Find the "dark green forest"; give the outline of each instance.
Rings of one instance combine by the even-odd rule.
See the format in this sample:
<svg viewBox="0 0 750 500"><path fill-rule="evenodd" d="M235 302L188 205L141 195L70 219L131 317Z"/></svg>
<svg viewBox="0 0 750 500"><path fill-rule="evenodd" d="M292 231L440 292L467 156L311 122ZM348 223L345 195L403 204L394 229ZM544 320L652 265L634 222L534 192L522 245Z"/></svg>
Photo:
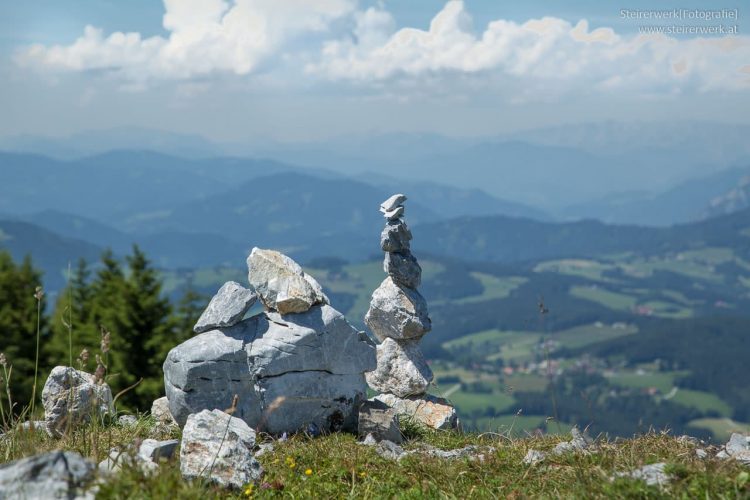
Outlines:
<svg viewBox="0 0 750 500"><path fill-rule="evenodd" d="M117 259L111 251L103 252L99 262L92 266L82 259L69 269L68 284L49 307L43 286L43 277L29 256L17 264L6 251L0 252L0 347L6 372L0 372L9 383L9 391L1 395L7 408L11 398L16 412L21 412L32 398L36 360L37 332L39 337L39 355L36 394L38 399L48 372L57 365L70 365L94 374L99 369L115 394L124 391L117 403L122 408L145 410L163 393L162 363L170 349L192 335L192 328L204 306L205 298L188 287L177 302L173 303L164 295L162 278L142 251L135 245L131 253L122 259Z"/></svg>

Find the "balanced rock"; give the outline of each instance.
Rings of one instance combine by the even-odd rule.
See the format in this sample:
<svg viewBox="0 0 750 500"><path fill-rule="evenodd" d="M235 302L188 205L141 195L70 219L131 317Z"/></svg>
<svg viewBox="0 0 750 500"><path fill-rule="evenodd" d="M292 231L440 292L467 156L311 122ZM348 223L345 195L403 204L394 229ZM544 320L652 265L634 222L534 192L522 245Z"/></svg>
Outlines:
<svg viewBox="0 0 750 500"><path fill-rule="evenodd" d="M230 281L223 285L212 299L194 327L195 333L202 333L213 329L232 326L242 320L249 309L253 306L257 299L257 294L253 291L245 288L238 283Z"/></svg>
<svg viewBox="0 0 750 500"><path fill-rule="evenodd" d="M416 342L402 341L396 341L387 337L377 348L377 368L373 371L366 374L367 383L371 387L380 392L393 394L399 397L417 396L425 393L433 379L433 374L426 362Z"/></svg>
<svg viewBox="0 0 750 500"><path fill-rule="evenodd" d="M394 194L386 200L380 205L380 211L384 213L389 212L397 208L403 204L408 198L403 194Z"/></svg>
<svg viewBox="0 0 750 500"><path fill-rule="evenodd" d="M53 451L0 465L0 499L33 499L37 500L58 499L94 499L94 493L87 490L94 478L95 465L74 452Z"/></svg>
<svg viewBox="0 0 750 500"><path fill-rule="evenodd" d="M263 472L261 465L253 456L256 434L243 420L231 416L219 410L204 410L199 413L190 415L183 430L180 452L180 469L184 478L193 479L204 477L222 486L238 489L259 479Z"/></svg>
<svg viewBox="0 0 750 500"><path fill-rule="evenodd" d="M369 309L365 317L365 322L379 340L390 338L399 340L416 339L420 338L431 329L431 322L428 313L426 301L418 291L396 283L391 277L387 277L373 293Z"/></svg>
<svg viewBox="0 0 750 500"><path fill-rule="evenodd" d="M83 422L88 422L95 418L100 418L107 413L114 414L113 400L111 391L106 383L96 381L93 375L75 369L71 367L57 366L51 372L44 386L42 393L42 400L45 411L45 420L49 432L58 436L63 434L68 428Z"/></svg>
<svg viewBox="0 0 750 500"><path fill-rule="evenodd" d="M249 318L230 328L213 330L196 336L171 350L164 364L165 386L171 414L183 426L189 415L205 410L230 408L235 394L239 397L234 415L257 430L277 434L297 431L313 424L326 432L345 428L356 429L357 408L366 397L364 373L376 368L375 349L365 334L354 329L343 315L328 305L315 305L305 313L295 314L264 313Z"/></svg>
<svg viewBox="0 0 750 500"><path fill-rule="evenodd" d="M424 425L438 430L456 429L460 429L460 422L455 408L445 399L430 395L416 396L401 398L392 394L380 394L373 399L383 402L392 408L401 416L411 419Z"/></svg>
<svg viewBox="0 0 750 500"><path fill-rule="evenodd" d="M422 270L415 257L407 250L402 252L390 252L385 254L384 265L384 270L395 282L408 288L416 289L421 283L421 276Z"/></svg>
<svg viewBox="0 0 750 500"><path fill-rule="evenodd" d="M277 251L260 249L256 247L252 251L247 260L249 281L259 295L262 301L267 308L283 314L304 312L310 309L313 305L329 303L318 282L303 271L301 267L293 260L287 256Z"/></svg>
<svg viewBox="0 0 750 500"><path fill-rule="evenodd" d="M412 238L412 234L405 222L399 220L394 221L389 221L384 228L381 234L381 247L384 252L399 252L408 251L410 248L410 241Z"/></svg>

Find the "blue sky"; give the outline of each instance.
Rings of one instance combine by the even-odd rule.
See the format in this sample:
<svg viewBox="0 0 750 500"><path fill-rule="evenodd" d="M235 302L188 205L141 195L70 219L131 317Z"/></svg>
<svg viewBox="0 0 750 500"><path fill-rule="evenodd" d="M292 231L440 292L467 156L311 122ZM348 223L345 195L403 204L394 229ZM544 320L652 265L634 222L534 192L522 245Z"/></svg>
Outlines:
<svg viewBox="0 0 750 500"><path fill-rule="evenodd" d="M326 0L155 0L102 1L2 0L0 7L0 105L10 113L0 124L0 137L24 134L57 135L118 126L136 126L203 134L215 140L238 141L252 137L294 141L319 139L347 133L425 131L456 135L491 135L520 129L596 120L701 120L748 123L746 110L750 104L750 41L744 30L743 5L713 2L712 9L738 10L739 19L669 21L676 25L737 25L738 34L640 35L638 26L652 22L621 18L621 9L705 9L705 1L550 1L544 2L396 0L386 1Z"/></svg>

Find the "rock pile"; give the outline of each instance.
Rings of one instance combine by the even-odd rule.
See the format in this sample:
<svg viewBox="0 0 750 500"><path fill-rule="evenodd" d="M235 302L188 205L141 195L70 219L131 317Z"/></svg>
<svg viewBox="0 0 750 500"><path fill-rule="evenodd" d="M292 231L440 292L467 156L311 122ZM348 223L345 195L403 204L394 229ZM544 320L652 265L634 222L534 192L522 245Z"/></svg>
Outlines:
<svg viewBox="0 0 750 500"><path fill-rule="evenodd" d="M433 375L418 345L420 339L432 329L426 302L417 289L421 283L421 267L409 248L412 234L403 218L405 210L403 203L408 199L402 194L395 194L382 203L380 209L387 222L381 234L381 248L385 252L384 271L389 275L374 292L364 321L381 343L377 347L377 369L366 374L367 381L371 388L381 393L376 399L395 409L432 427L441 428L457 427L458 421L454 408L444 400L425 395L433 379ZM428 411L422 411L425 406L429 407Z"/></svg>
<svg viewBox="0 0 750 500"><path fill-rule="evenodd" d="M165 384L169 412L180 426L185 425L189 415L208 410L234 408L234 415L257 431L278 434L313 428L326 432L344 429L356 431L356 410L366 398L365 372L376 368L375 348L364 333L353 328L341 313L331 307L319 284L290 258L276 251L254 248L247 260L251 290L232 282L225 284L211 302L195 329L201 333L171 350L164 364ZM266 310L245 320L244 316L258 296ZM233 406L234 395L239 398Z"/></svg>

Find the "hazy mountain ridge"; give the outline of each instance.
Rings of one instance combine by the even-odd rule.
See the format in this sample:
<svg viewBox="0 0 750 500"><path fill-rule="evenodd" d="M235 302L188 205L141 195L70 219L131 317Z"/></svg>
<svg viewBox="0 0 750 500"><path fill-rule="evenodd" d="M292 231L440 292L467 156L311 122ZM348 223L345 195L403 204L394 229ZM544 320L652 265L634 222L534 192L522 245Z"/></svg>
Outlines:
<svg viewBox="0 0 750 500"><path fill-rule="evenodd" d="M663 226L700 220L716 215L727 214L748 206L742 204L743 179L750 177L750 167L736 167L685 181L668 190L655 194L647 192L627 192L617 193L564 208L565 216L577 218L586 217L593 213L597 214L597 218L603 222Z"/></svg>
<svg viewBox="0 0 750 500"><path fill-rule="evenodd" d="M239 143L217 143L199 136L128 127L75 134L68 138L0 138L0 146L10 150L50 153L63 150L62 157L71 158L70 150L80 151L79 155L100 154L112 149L148 149L205 162L192 172L221 178L223 156L233 156L236 162L266 160L241 160L240 157L270 158L278 162L302 166L304 170L322 166L347 177L372 172L419 181L429 179L433 182L466 188L480 188L487 193L548 210L560 211L553 216L596 217L608 221L649 223L641 213L631 217L623 213L628 207L609 207L595 200L618 192L640 190L645 192L644 200L656 197L688 179L716 174L729 167L747 165L750 161L750 149L747 145L748 126L694 121L690 122L610 122L571 124L483 137L449 137L434 133L413 132L359 135L355 134L316 141L281 142L259 138ZM685 221L656 214L665 224ZM276 171L285 167L269 165L264 168ZM573 211L561 209L574 205Z"/></svg>

